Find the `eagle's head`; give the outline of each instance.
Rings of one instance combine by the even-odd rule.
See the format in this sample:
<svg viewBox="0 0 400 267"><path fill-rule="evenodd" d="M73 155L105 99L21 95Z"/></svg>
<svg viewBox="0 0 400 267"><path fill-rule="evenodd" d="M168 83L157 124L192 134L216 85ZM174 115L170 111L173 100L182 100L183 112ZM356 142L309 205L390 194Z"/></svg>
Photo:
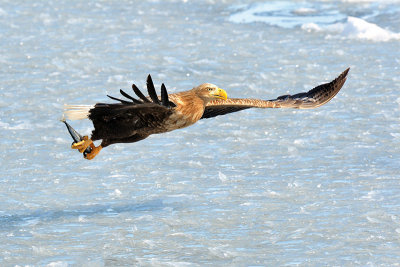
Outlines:
<svg viewBox="0 0 400 267"><path fill-rule="evenodd" d="M206 84L202 84L195 88L194 89L197 95L207 103L208 102L217 99L221 99L225 100L227 99L227 95L226 91L220 88L215 85L208 83L204 83Z"/></svg>

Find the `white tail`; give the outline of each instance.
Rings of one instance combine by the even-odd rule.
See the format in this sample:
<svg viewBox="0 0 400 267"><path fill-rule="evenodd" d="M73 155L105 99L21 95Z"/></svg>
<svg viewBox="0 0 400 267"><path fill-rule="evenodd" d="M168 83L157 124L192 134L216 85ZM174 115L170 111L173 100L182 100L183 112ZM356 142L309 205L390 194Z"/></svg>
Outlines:
<svg viewBox="0 0 400 267"><path fill-rule="evenodd" d="M90 105L64 105L64 113L69 120L77 120L89 118L88 117L90 109L94 108L94 106Z"/></svg>

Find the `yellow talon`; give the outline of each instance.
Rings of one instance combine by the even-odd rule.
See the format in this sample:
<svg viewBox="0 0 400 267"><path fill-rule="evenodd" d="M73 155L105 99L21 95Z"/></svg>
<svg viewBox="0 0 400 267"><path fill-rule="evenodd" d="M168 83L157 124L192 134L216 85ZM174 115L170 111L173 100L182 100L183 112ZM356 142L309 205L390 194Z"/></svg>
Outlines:
<svg viewBox="0 0 400 267"><path fill-rule="evenodd" d="M86 149L88 147L92 144L93 144L93 142L92 140L87 137L89 136L84 136L82 141L72 144L71 147L73 149L78 149L80 153L83 153Z"/></svg>
<svg viewBox="0 0 400 267"><path fill-rule="evenodd" d="M71 146L71 148L74 149L78 149L78 146L80 146L85 142L83 141L79 141L81 142L73 143Z"/></svg>
<svg viewBox="0 0 400 267"><path fill-rule="evenodd" d="M89 160L93 159L100 151L102 148L102 146L100 144L97 148L94 144L92 140L87 137L89 136L84 136L82 141L75 143L74 142L71 146L72 149L78 149L80 153L83 153L90 145L91 149L91 152L86 154L84 154L84 158L85 158Z"/></svg>

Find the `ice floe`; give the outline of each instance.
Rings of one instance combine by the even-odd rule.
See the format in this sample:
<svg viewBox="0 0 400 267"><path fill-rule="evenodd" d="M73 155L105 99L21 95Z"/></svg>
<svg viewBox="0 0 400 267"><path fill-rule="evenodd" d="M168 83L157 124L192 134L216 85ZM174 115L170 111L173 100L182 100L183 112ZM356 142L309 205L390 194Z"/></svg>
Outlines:
<svg viewBox="0 0 400 267"><path fill-rule="evenodd" d="M331 8L330 5L319 6L315 6L309 3L300 3L281 1L270 2L254 4L230 16L229 21L236 23L244 23L263 22L270 25L286 28L291 28L302 25L306 23L331 24L346 18L346 16L338 11Z"/></svg>
<svg viewBox="0 0 400 267"><path fill-rule="evenodd" d="M393 40L400 40L400 33L395 33L380 27L377 25L366 21L360 18L352 17L349 16L345 23L337 23L330 25L324 26L320 26L315 23L309 23L302 25L302 29L309 31L324 31L331 34L336 34L344 38L357 39L373 41L382 42Z"/></svg>
<svg viewBox="0 0 400 267"><path fill-rule="evenodd" d="M319 3L296 3L284 1L278 1L274 2L269 2L253 4L245 7L238 7L237 12L233 14L229 17L229 21L236 23L254 23L258 22L265 23L269 25L284 28L293 28L298 27L308 32L316 32L325 33L327 38L336 38L334 37L364 40L379 42L384 42L394 40L400 40L400 34L383 28L376 24L366 21L372 16L358 17L350 16L342 12L332 4L328 3L323 4Z"/></svg>

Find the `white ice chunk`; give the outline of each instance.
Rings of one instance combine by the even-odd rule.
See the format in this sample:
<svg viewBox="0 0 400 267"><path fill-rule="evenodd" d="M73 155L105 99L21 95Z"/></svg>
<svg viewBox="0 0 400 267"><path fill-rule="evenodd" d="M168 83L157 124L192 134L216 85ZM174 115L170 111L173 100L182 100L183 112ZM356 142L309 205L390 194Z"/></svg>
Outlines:
<svg viewBox="0 0 400 267"><path fill-rule="evenodd" d="M226 175L219 171L218 175L219 179L223 182L226 182L228 179Z"/></svg>

